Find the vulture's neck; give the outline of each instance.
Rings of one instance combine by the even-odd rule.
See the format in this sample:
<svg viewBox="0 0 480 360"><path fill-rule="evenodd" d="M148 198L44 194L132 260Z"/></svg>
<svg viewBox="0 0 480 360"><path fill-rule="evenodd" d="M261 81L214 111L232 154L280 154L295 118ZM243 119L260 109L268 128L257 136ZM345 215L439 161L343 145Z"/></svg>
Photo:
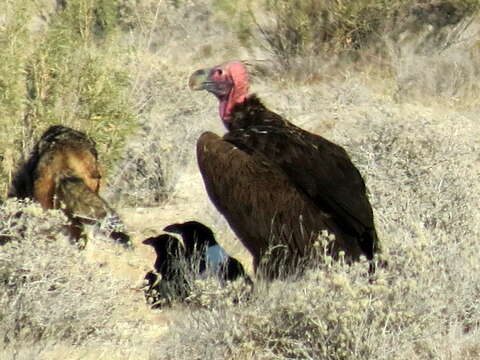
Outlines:
<svg viewBox="0 0 480 360"><path fill-rule="evenodd" d="M244 129L253 126L284 126L289 123L279 115L267 109L256 95L252 94L245 99L242 103L237 103L233 108L231 112L231 117L228 126L228 130L231 131L239 129Z"/></svg>

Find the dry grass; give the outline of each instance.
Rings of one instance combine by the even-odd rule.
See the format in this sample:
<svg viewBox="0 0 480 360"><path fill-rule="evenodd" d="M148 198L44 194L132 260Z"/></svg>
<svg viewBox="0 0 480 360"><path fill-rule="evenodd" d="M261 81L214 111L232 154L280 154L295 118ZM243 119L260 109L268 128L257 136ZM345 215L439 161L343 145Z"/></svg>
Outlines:
<svg viewBox="0 0 480 360"><path fill-rule="evenodd" d="M18 2L7 0L1 3L0 42L5 50L0 67L0 128L0 144L2 151L0 174L0 194L4 196L16 167L27 158L35 142L50 125L60 124L81 130L95 139L107 169L117 160L126 136L135 128L135 115L128 94L129 80L124 68L124 59L120 54L127 50L119 44L117 28L108 22L116 5L114 0L105 0L98 4L89 0L71 0L65 8L60 1L47 0Z"/></svg>
<svg viewBox="0 0 480 360"><path fill-rule="evenodd" d="M452 359L477 358L480 350L478 335L479 314L478 287L474 285L479 281L478 242L478 162L477 158L479 129L473 116L444 108L440 111L420 105L394 104L391 99L372 94L361 80L349 78L338 84L288 88L282 91L272 108L279 108L281 104L296 104L287 108L288 115L303 126L324 134L346 147L365 176L375 211L377 225L390 268L378 272L376 281L371 285L365 276L365 264L347 268L334 263L329 270L321 269L295 283L278 282L267 288L261 284L253 300L243 306L225 306L183 317L172 328L169 343L163 337L158 344L159 352L166 355L153 358L234 358L282 359L286 358L373 359L447 358ZM313 113L316 119L329 119L313 123Z"/></svg>
<svg viewBox="0 0 480 360"><path fill-rule="evenodd" d="M208 280L196 282L190 306L178 304L155 312L149 309L141 292L134 290L153 263L153 251L139 242L171 223L195 219L213 227L219 242L251 271L250 257L209 201L196 166L195 140L204 129L222 133L215 99L207 94L191 94L186 88L186 77L197 68L236 58L273 60L264 68L279 68L270 53L256 47L250 54L240 47L238 38L222 25L225 12L218 14L219 2L210 0L165 2L152 0L139 3L122 1L121 32L110 34L115 41L99 44L95 51L102 54L101 64L120 65L128 80L121 92L128 100L129 110L136 123L119 155L120 161L109 162L104 196L117 208L133 237L135 248L131 252L100 238L93 239L81 252L61 234L65 219L58 211L43 212L38 206L7 201L0 206L0 235L14 238L0 248L0 351L2 359L147 359L428 359L476 359L480 356L479 247L479 172L478 79L478 44L475 39L480 25L478 18L443 28L444 34L434 39L429 34L435 30L426 27L415 36L408 31L385 38L385 56L365 50L369 63L319 67L322 77L308 76L305 81L293 82L290 74L276 71L275 82L259 70L253 88L270 107L307 129L323 135L346 148L365 177L389 268L379 270L373 284L365 277L366 263L348 267L335 263L310 272L297 281L278 281L271 284L258 283L248 302L231 303L241 290L235 287L222 288ZM16 130L2 137L2 184L8 183L8 169L27 147L28 129L23 127L22 82L13 81L12 75L21 70L11 58L0 67L1 102L2 128ZM75 101L54 107L56 114L78 114ZM122 142L108 126L100 139ZM21 40L28 29L20 27L13 32ZM46 25L40 21L35 32L41 38ZM21 49L12 37L8 39L11 51ZM1 26L19 25L1 17ZM25 62L29 54L24 53L18 62ZM104 140L100 155L110 144Z"/></svg>

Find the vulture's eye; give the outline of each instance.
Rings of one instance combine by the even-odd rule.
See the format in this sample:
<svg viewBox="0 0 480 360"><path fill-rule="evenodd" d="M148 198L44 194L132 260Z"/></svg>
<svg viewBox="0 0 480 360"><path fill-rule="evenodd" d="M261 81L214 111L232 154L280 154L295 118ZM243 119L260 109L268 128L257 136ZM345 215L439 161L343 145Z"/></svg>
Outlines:
<svg viewBox="0 0 480 360"><path fill-rule="evenodd" d="M217 69L216 71L217 75L221 76L223 73L223 71L221 69Z"/></svg>

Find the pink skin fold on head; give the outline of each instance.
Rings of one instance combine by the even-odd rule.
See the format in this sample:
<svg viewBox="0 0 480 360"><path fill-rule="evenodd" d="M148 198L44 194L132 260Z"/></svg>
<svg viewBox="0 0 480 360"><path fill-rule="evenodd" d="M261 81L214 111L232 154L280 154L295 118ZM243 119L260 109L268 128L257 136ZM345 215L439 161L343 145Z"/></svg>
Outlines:
<svg viewBox="0 0 480 360"><path fill-rule="evenodd" d="M227 74L233 84L231 89L226 98L220 99L219 108L220 116L226 127L229 128L231 117L231 111L236 104L244 102L248 95L249 91L249 85L248 72L245 66L242 62L234 61L236 62L231 62L219 67Z"/></svg>

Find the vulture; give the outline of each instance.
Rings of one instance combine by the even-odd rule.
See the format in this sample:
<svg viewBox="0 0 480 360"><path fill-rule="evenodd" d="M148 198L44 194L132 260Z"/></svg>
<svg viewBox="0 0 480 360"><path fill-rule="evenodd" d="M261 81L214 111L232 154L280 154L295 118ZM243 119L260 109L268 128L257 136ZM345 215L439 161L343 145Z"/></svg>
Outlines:
<svg viewBox="0 0 480 360"><path fill-rule="evenodd" d="M234 258L229 256L226 252L217 242L211 229L199 222L195 221L188 221L188 222L172 224L164 228L164 231L174 233L181 235L185 248L185 257L195 265L198 260L198 272L201 274L205 272L213 272L222 282L227 281L233 281L239 278L243 278L249 284L253 284L251 280L246 273L241 263Z"/></svg>
<svg viewBox="0 0 480 360"><path fill-rule="evenodd" d="M374 223L373 213L363 178L343 148L320 136L301 129L266 107L257 95L249 93L249 76L245 63L234 61L206 69L197 70L189 77L189 87L193 90L207 90L216 96L219 102L219 115L227 131L222 137L210 132L204 132L197 141L197 161L209 197L253 257L255 271L269 279L294 273L317 258L314 250L319 234L329 233L327 245L323 240L323 251L336 258L342 253L346 262L357 260L363 255L371 261L380 249ZM369 271L374 271L373 260Z"/></svg>

